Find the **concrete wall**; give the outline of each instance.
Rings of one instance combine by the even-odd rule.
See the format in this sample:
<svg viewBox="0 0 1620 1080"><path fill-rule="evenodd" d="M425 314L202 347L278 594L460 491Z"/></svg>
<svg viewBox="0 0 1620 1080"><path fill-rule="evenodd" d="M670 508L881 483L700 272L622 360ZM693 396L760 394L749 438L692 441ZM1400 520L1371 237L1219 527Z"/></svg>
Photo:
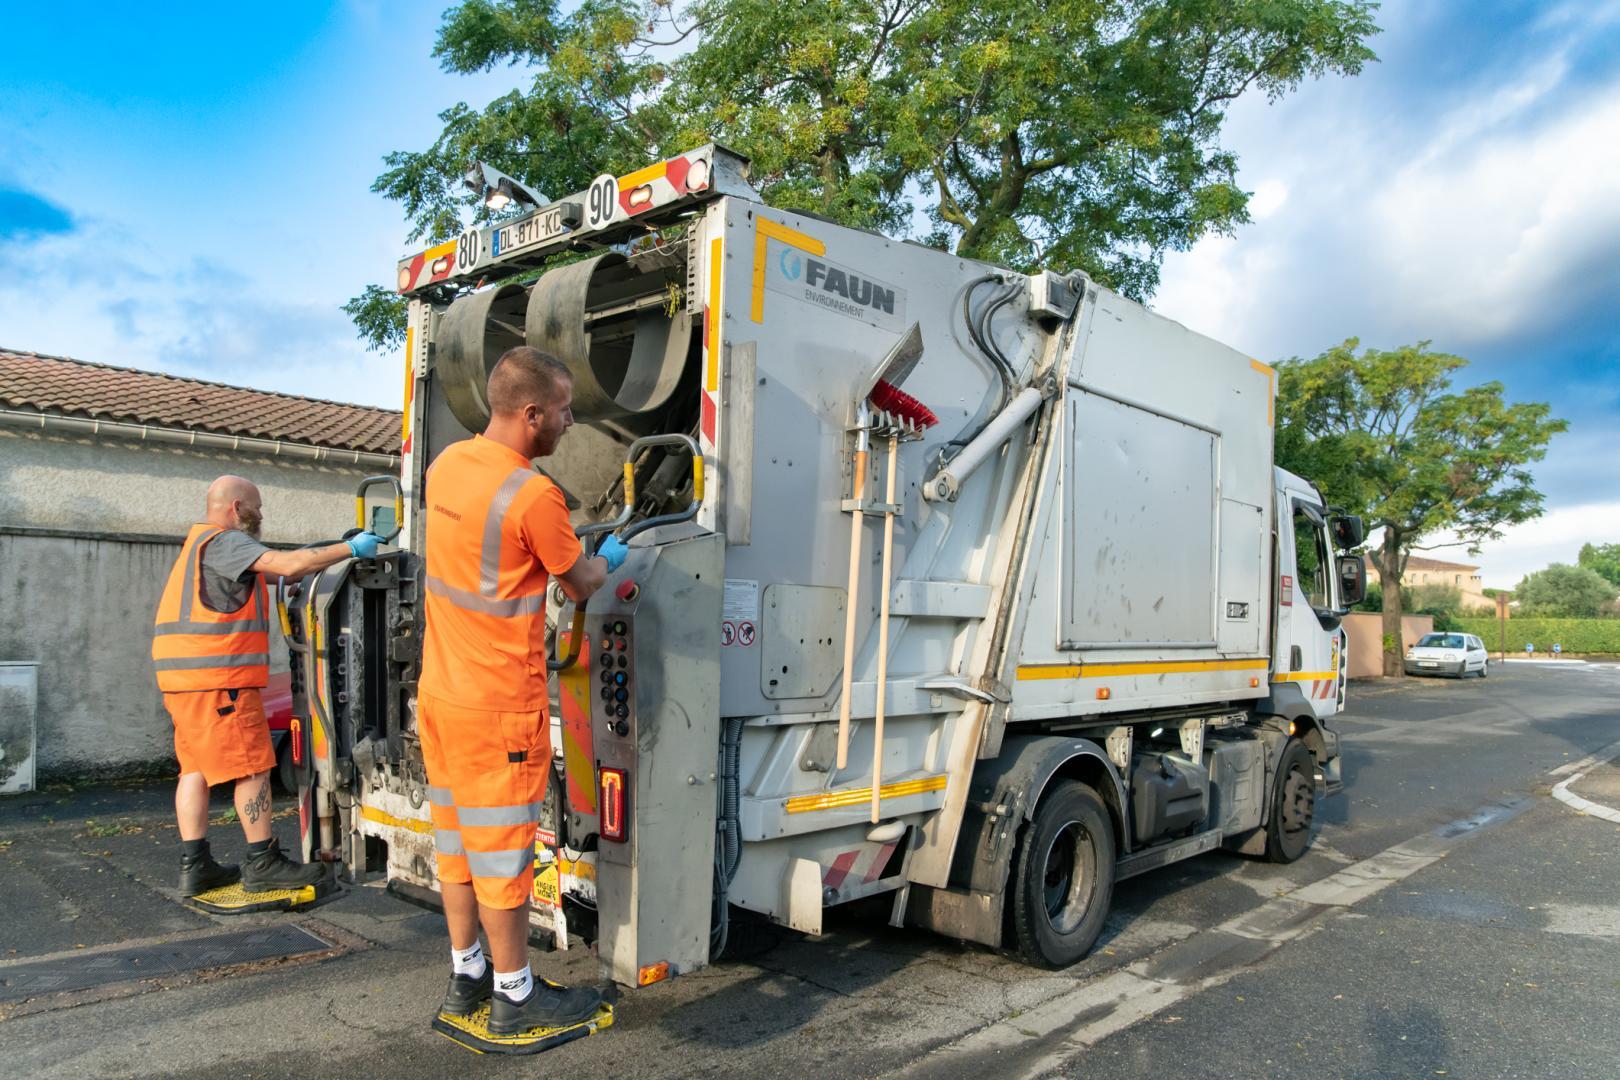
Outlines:
<svg viewBox="0 0 1620 1080"><path fill-rule="evenodd" d="M190 524L202 519L207 484L222 473L237 473L257 483L263 496L265 541L297 544L337 536L353 525L353 489L365 471L259 456L108 440L80 439L0 427L0 524L73 529L107 533L144 533L183 537Z"/></svg>
<svg viewBox="0 0 1620 1080"><path fill-rule="evenodd" d="M1342 622L1348 639L1347 673L1350 678L1376 677L1382 675L1382 615L1377 613L1358 613L1347 614ZM1402 634L1404 643L1409 646L1424 635L1433 631L1433 616L1402 616Z"/></svg>
<svg viewBox="0 0 1620 1080"><path fill-rule="evenodd" d="M0 660L38 661L38 766L42 777L110 773L164 761L172 754L172 729L156 688L150 653L152 619L167 575L189 525L201 517L206 486L219 473L234 472L256 481L264 495L266 541L298 543L338 536L353 524L353 490L362 472L261 457L39 435L0 428ZM273 670L286 670L286 650L272 630Z"/></svg>

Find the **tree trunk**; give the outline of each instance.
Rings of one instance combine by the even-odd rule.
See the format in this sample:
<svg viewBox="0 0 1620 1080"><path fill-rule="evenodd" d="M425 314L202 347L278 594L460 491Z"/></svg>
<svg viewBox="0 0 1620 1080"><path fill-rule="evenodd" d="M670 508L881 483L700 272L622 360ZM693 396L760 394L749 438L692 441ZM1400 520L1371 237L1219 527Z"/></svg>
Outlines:
<svg viewBox="0 0 1620 1080"><path fill-rule="evenodd" d="M1404 645L1402 636L1403 591L1401 585L1400 535L1392 528L1386 527L1381 547L1379 566L1382 589L1382 619L1383 673L1387 678L1404 676Z"/></svg>

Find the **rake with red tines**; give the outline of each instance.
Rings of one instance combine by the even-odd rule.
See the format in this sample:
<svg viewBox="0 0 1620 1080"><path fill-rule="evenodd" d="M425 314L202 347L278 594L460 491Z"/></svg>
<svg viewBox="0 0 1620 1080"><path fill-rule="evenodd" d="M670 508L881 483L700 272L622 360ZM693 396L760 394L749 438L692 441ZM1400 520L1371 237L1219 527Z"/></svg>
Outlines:
<svg viewBox="0 0 1620 1080"><path fill-rule="evenodd" d="M887 642L890 610L890 588L899 441L920 438L926 429L938 423L938 418L926 405L899 387L920 361L924 349L919 324L913 323L858 389L853 403L855 443L853 466L853 497L845 506L852 511L851 541L837 755L837 768L847 767L857 599L860 578L864 515L867 509L883 514L885 522L882 558L874 744L871 821L879 822L882 753L888 654ZM865 498L865 488L872 433L888 437L885 501L870 506Z"/></svg>

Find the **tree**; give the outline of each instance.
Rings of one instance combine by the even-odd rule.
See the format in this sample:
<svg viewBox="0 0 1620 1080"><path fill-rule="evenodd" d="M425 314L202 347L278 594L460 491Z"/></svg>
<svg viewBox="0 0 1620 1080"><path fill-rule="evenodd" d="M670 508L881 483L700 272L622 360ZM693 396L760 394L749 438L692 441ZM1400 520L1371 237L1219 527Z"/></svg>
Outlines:
<svg viewBox="0 0 1620 1080"><path fill-rule="evenodd" d="M1019 268L1079 269L1136 299L1153 293L1163 255L1247 222L1247 194L1236 185L1236 157L1219 144L1227 107L1246 91L1279 98L1308 77L1356 73L1375 56L1364 42L1377 31L1370 0L809 0L587 0L565 14L560 0L465 0L445 14L433 52L447 71L469 73L506 65L524 69L524 84L480 110L459 102L439 115L444 129L429 149L391 153L373 189L403 203L414 240L444 240L487 214L459 184L472 162L482 160L553 196L581 190L600 172L623 172L714 139L752 158L754 181L768 205L814 212L846 224L908 234L919 212L931 223L923 240L958 253ZM398 322L380 289L347 305L363 336L380 347Z"/></svg>
<svg viewBox="0 0 1620 1080"><path fill-rule="evenodd" d="M1594 570L1586 567L1556 563L1529 575L1521 581L1514 594L1520 603L1520 613L1529 616L1588 618L1613 614L1617 588Z"/></svg>
<svg viewBox="0 0 1620 1080"><path fill-rule="evenodd" d="M1384 674L1400 676L1404 649L1400 626L1404 590L1400 583L1409 553L1438 532L1449 532L1475 552L1483 541L1499 537L1502 526L1540 516L1543 500L1526 465L1543 457L1550 437L1566 429L1566 421L1552 418L1546 403L1505 403L1501 383L1491 382L1450 393L1452 375L1468 364L1462 357L1429 351L1429 341L1385 351L1368 349L1357 355L1358 340L1350 339L1311 360L1291 359L1279 365L1276 445L1278 464L1316 482L1327 500L1362 515L1369 531L1383 530L1372 556L1383 585Z"/></svg>
<svg viewBox="0 0 1620 1080"><path fill-rule="evenodd" d="M1419 586L1412 590L1411 607L1415 614L1455 616L1462 612L1462 595L1460 589L1454 586L1432 584Z"/></svg>
<svg viewBox="0 0 1620 1080"><path fill-rule="evenodd" d="M1582 546L1578 555L1578 565L1596 572L1612 585L1620 589L1620 543L1596 545L1589 543Z"/></svg>

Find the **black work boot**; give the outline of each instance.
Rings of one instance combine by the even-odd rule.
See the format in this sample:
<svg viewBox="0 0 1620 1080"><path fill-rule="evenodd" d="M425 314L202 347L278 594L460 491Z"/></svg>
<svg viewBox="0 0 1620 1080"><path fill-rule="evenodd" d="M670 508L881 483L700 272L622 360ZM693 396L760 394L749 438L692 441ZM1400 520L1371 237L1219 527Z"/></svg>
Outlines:
<svg viewBox="0 0 1620 1080"><path fill-rule="evenodd" d="M450 978L449 985L441 1010L442 1014L459 1017L466 1017L475 1011L479 1005L493 995L493 965L486 960L484 973L478 979L467 975L453 973Z"/></svg>
<svg viewBox="0 0 1620 1080"><path fill-rule="evenodd" d="M582 1022L590 1018L602 1004L602 995L597 989L556 987L536 978L528 998L520 1002L513 1002L498 994L494 995L488 1025L489 1032L496 1035L511 1036L536 1028L560 1027Z"/></svg>
<svg viewBox="0 0 1620 1080"><path fill-rule="evenodd" d="M242 883L246 892L265 892L283 889L295 889L315 884L326 876L326 867L320 863L296 863L289 860L282 853L277 839L271 837L264 851L255 853L250 849L243 862Z"/></svg>
<svg viewBox="0 0 1620 1080"><path fill-rule="evenodd" d="M182 851L179 890L182 896L191 897L238 881L240 876L237 865L221 865L212 857L207 840L202 840L199 852L193 853Z"/></svg>

